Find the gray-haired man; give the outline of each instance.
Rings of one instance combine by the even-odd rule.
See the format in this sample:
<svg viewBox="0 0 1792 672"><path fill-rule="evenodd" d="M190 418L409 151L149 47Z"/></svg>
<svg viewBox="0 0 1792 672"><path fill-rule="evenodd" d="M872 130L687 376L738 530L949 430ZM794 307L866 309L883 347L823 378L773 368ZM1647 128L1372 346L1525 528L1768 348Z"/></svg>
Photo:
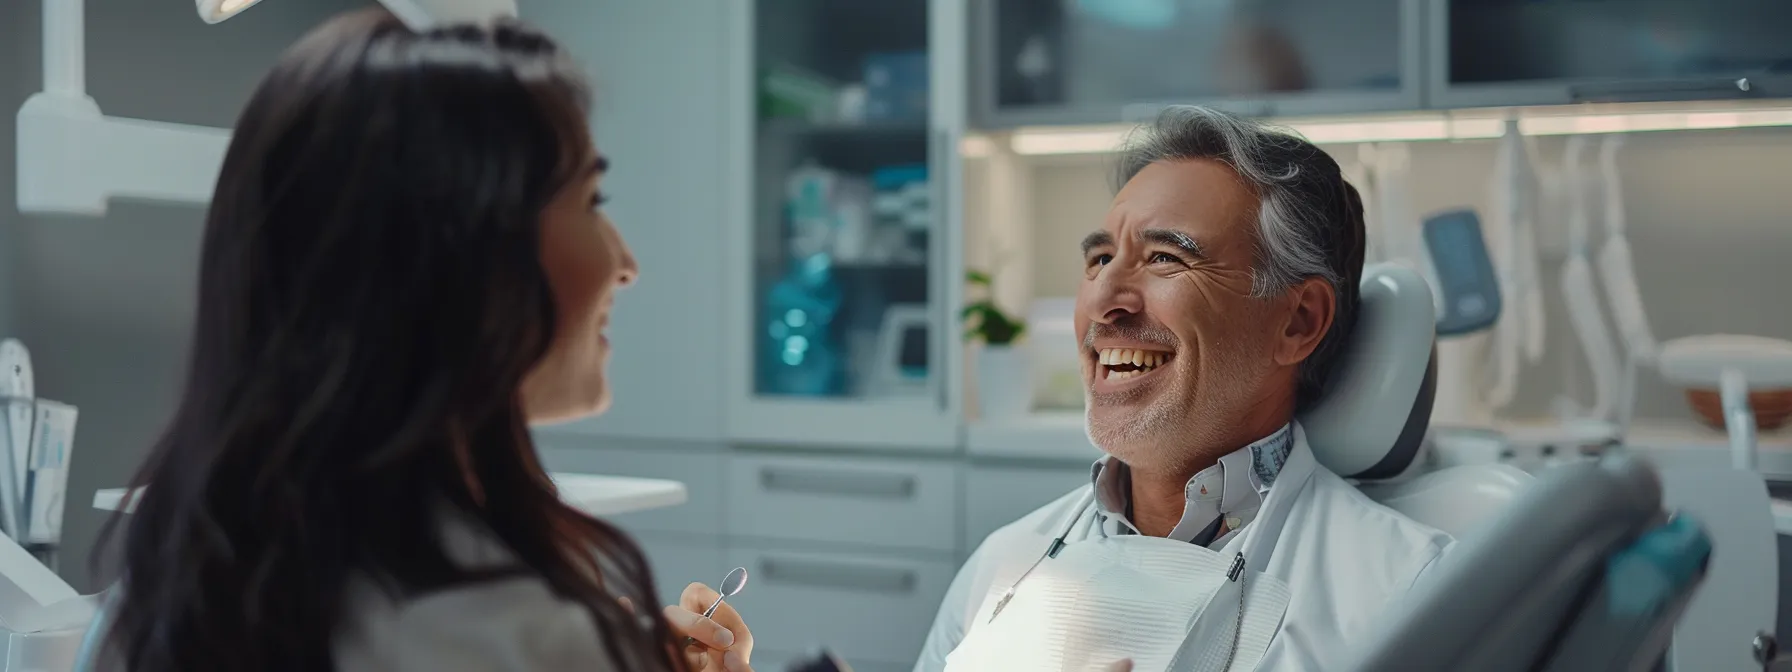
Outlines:
<svg viewBox="0 0 1792 672"><path fill-rule="evenodd" d="M1330 156L1301 138L1208 109L1173 108L1127 146L1119 165L1116 194L1103 224L1082 242L1083 279L1076 302L1091 441L1108 455L1094 465L1091 484L992 534L958 573L938 616L916 670L965 669L1032 669L1048 660L1077 670L1130 658L1142 662L1209 658L1244 669L1320 670L1440 557L1453 540L1371 501L1315 461L1294 415L1316 398L1354 323L1363 264L1364 226L1361 201Z"/></svg>

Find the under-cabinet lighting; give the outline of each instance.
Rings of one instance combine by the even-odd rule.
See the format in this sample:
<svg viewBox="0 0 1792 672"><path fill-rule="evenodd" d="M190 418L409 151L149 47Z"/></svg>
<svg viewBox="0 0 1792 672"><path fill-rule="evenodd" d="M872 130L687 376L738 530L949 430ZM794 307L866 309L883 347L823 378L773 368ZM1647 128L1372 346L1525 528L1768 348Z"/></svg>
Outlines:
<svg viewBox="0 0 1792 672"><path fill-rule="evenodd" d="M1792 107L1743 107L1732 104L1692 109L1666 109L1647 105L1457 111L1393 116L1317 119L1273 119L1274 123L1290 129L1318 144L1342 144L1372 142L1452 141L1498 138L1503 132L1503 119L1516 113L1521 132L1527 135L1563 135L1792 126ZM1058 155L1109 153L1121 147L1136 125L1067 127L1030 127L1015 130L1009 139L1010 150L1020 155Z"/></svg>
<svg viewBox="0 0 1792 672"><path fill-rule="evenodd" d="M996 149L994 141L987 136L977 135L967 135L960 141L960 155L967 158L983 158L992 155Z"/></svg>

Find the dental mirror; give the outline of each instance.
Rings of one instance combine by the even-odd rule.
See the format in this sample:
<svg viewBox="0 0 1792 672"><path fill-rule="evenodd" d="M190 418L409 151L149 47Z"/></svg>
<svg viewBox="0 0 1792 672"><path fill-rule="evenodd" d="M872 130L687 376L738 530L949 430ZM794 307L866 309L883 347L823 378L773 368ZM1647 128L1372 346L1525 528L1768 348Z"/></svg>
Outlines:
<svg viewBox="0 0 1792 672"><path fill-rule="evenodd" d="M717 599L703 614L707 618L711 617L725 598L730 597L740 592L745 587L748 577L748 570L743 567L737 567L729 572L725 577L718 591L720 594Z"/></svg>
<svg viewBox="0 0 1792 672"><path fill-rule="evenodd" d="M744 567L736 567L725 576L718 590L719 596L702 614L705 618L711 618L720 605L726 598L737 594L745 587L748 577L748 570ZM684 642L684 646L688 647L696 643L695 638L687 636Z"/></svg>

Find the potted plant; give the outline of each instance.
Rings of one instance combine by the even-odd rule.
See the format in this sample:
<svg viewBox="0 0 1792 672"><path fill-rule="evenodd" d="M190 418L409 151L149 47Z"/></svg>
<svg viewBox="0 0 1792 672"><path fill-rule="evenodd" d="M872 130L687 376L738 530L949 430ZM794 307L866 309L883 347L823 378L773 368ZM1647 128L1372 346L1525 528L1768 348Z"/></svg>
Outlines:
<svg viewBox="0 0 1792 672"><path fill-rule="evenodd" d="M996 305L991 292L992 280L988 273L972 270L967 272L966 280L973 286L982 288L986 298L968 304L963 310L967 341L981 341L984 345L977 354L977 373L976 384L978 406L982 419L1010 418L1027 414L1031 409L1032 396L1031 367L1025 351L1015 345L1027 329L1024 321L1009 315Z"/></svg>

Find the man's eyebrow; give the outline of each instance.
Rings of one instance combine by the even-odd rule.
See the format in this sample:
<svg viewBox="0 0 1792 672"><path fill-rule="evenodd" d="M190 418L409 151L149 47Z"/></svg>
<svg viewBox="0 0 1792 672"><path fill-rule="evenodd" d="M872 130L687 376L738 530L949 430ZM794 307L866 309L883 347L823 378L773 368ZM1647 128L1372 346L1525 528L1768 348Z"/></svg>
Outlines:
<svg viewBox="0 0 1792 672"><path fill-rule="evenodd" d="M1113 244L1113 237L1108 233L1104 231L1095 231L1086 236L1081 243L1081 249L1084 255L1087 255L1091 250L1099 247L1110 246Z"/></svg>
<svg viewBox="0 0 1792 672"><path fill-rule="evenodd" d="M1187 234L1180 231L1165 229L1147 229L1140 232L1140 237L1149 242L1156 243L1180 249L1186 254L1198 258L1202 258L1206 256L1199 242Z"/></svg>

